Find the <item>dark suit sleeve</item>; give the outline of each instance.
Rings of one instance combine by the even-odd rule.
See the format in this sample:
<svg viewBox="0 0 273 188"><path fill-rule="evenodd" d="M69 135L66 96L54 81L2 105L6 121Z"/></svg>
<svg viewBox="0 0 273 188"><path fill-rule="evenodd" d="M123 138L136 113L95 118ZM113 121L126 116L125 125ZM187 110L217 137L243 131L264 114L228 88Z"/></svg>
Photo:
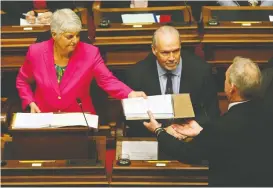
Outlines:
<svg viewBox="0 0 273 188"><path fill-rule="evenodd" d="M178 160L184 162L199 161L205 159L209 159L213 156L217 156L217 152L223 148L227 148L231 142L231 136L235 134L233 133L235 129L227 124L223 123L226 121L220 117L213 121L210 121L205 124L200 125L205 128L200 132L199 136L194 137L193 141L187 142L181 141L172 136L165 132L160 133L158 137L159 148L160 148L173 157Z"/></svg>
<svg viewBox="0 0 273 188"><path fill-rule="evenodd" d="M183 162L198 161L204 159L208 159L209 153L209 143L210 141L208 136L209 132L207 132L207 128L205 132L204 129L200 134L191 141L189 142L180 141L174 137L165 132L160 133L158 137L159 148L161 148L164 152L178 160Z"/></svg>

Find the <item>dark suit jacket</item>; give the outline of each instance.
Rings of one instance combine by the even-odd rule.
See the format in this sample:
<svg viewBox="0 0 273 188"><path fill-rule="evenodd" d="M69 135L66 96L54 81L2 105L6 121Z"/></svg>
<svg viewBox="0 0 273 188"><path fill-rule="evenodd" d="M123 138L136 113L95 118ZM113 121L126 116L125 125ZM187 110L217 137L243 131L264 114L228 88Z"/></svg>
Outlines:
<svg viewBox="0 0 273 188"><path fill-rule="evenodd" d="M264 104L267 108L271 109L273 115L273 67L269 68L268 68L264 70L263 69L262 76L263 76L260 93L261 97L263 98L265 103Z"/></svg>
<svg viewBox="0 0 273 188"><path fill-rule="evenodd" d="M182 61L182 73L180 83L180 93L190 93L190 95L192 102L196 118L197 121L202 123L208 120L219 116L219 110L216 87L211 73L211 69L210 65L203 60L197 56L187 51L183 50L181 53ZM139 62L128 70L126 76L125 83L133 89L139 91L144 91L148 95L160 95L161 93L160 85L156 63L156 57L151 53L144 60ZM127 121L126 123L130 128L128 132L128 136L149 136L152 134L149 133L141 122L136 123L135 121Z"/></svg>
<svg viewBox="0 0 273 188"><path fill-rule="evenodd" d="M272 112L265 111L260 101L249 101L249 102L238 104L230 108L228 112L221 117L203 126L204 128L198 136L190 142L186 143L178 140L165 132L159 134L158 140L160 148L169 154L173 155L177 159L181 161L202 157L208 158L209 162L209 186L273 186L273 181L272 177L273 171L273 154L273 146L272 142L273 124Z"/></svg>

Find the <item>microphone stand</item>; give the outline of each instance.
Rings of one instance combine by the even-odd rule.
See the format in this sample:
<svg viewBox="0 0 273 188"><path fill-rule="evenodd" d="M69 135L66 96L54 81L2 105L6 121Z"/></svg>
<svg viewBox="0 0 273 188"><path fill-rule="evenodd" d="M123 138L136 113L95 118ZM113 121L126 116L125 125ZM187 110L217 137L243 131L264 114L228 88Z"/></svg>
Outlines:
<svg viewBox="0 0 273 188"><path fill-rule="evenodd" d="M86 137L87 139L87 159L85 160L68 160L68 164L71 165L79 165L79 166L83 165L87 165L92 166L96 165L98 161L97 160L98 158L96 146L96 142L95 140L89 141L89 132L91 132L93 133L90 128L84 112L83 110L82 103L80 98L77 98L76 100L80 108L85 120L87 127ZM93 137L93 134L92 135Z"/></svg>

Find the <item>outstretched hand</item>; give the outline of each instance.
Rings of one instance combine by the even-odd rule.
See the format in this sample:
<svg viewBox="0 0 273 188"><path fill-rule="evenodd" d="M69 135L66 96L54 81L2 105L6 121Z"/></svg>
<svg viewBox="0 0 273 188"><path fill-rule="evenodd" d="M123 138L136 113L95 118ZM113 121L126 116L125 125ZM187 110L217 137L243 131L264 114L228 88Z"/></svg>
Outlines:
<svg viewBox="0 0 273 188"><path fill-rule="evenodd" d="M147 97L147 95L142 91L133 91L129 93L128 98L142 97L146 99Z"/></svg>
<svg viewBox="0 0 273 188"><path fill-rule="evenodd" d="M175 130L172 126L177 124L172 124L174 125L171 125L165 128L165 130L166 132L179 140L183 140L187 138L187 136L181 134L175 131ZM177 125L180 126L182 125Z"/></svg>
<svg viewBox="0 0 273 188"><path fill-rule="evenodd" d="M192 120L187 123L188 124L183 124L182 126L180 125L176 125L178 124L171 125L172 127L176 132L177 133L181 135L183 135L189 137L194 137L198 135L203 129L195 120Z"/></svg>

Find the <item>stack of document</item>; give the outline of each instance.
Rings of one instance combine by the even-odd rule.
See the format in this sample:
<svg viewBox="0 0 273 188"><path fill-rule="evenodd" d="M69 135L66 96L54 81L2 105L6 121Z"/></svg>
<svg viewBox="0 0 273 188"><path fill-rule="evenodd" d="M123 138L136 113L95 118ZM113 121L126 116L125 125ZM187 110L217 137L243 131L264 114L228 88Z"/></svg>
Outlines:
<svg viewBox="0 0 273 188"><path fill-rule="evenodd" d="M46 113L16 113L13 118L12 128L14 129L23 128L47 128L51 127L52 128L68 126L87 126L83 113L64 113L60 114ZM96 115L89 114L85 113L85 114L89 127L96 128L98 128L98 116Z"/></svg>
<svg viewBox="0 0 273 188"><path fill-rule="evenodd" d="M122 102L124 113L127 120L148 119L149 119L147 112L148 110L151 111L156 119L166 119L173 118L174 116L172 101L172 96L170 95L157 95L155 96L148 96L147 99L141 98L143 97L137 98L133 98L123 99Z"/></svg>
<svg viewBox="0 0 273 188"><path fill-rule="evenodd" d="M123 109L126 120L140 120L149 119L147 111L151 111L156 119L176 119L191 118L195 117L189 93L184 93L182 94L162 95L148 96L147 99L142 98L130 98L122 100Z"/></svg>

